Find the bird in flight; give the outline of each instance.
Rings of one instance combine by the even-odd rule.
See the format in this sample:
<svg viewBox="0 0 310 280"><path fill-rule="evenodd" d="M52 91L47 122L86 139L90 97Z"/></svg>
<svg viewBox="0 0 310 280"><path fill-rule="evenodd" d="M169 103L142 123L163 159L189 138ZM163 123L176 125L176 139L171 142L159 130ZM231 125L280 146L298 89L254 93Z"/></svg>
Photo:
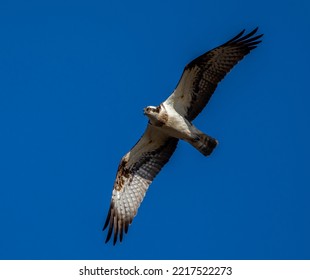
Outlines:
<svg viewBox="0 0 310 280"><path fill-rule="evenodd" d="M122 241L124 233L128 232L129 225L131 224L144 197L148 188L155 177L169 160L176 148L179 139L186 141L205 156L210 155L219 142L215 139L204 133L194 126L192 122L204 108L210 99L218 84L232 68L258 45L263 34L257 35L258 27L246 35L244 30L227 42L203 54L187 64L179 81L176 88L170 96L158 106L149 106L144 109L144 114L150 119L143 135L131 150L122 158L118 167L109 210L103 230L108 229L106 244L111 238L113 232L113 244L115 245L118 239Z"/></svg>

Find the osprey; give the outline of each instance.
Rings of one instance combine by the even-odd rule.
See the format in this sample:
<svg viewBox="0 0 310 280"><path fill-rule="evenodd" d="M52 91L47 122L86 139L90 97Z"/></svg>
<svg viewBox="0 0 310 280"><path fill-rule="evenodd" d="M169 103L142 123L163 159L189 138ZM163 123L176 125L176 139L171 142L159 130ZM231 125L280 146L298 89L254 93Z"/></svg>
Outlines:
<svg viewBox="0 0 310 280"><path fill-rule="evenodd" d="M244 36L245 29L230 40L193 60L186 66L175 90L167 99L158 106L149 106L144 109L144 113L149 119L147 127L143 135L133 148L122 158L118 168L114 185L110 207L103 230L109 227L105 243L109 241L114 230L113 244L115 245L118 239L122 241L124 232L128 233L128 228L135 216L149 186L162 168L169 160L176 148L179 139L186 141L205 156L209 156L218 144L217 140L205 134L195 127L192 122L207 104L218 84L233 67L246 55L258 45L263 34L255 35L258 28Z"/></svg>

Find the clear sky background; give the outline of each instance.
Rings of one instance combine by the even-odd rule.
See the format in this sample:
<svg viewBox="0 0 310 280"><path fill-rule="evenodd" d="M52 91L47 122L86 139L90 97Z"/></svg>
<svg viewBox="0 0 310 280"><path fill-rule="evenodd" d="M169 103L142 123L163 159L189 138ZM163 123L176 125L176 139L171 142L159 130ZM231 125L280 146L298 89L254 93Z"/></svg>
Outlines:
<svg viewBox="0 0 310 280"><path fill-rule="evenodd" d="M53 1L0 1L0 259L310 259L310 173L309 167L310 147L310 92L309 88L310 2L306 0L285 1L227 1ZM219 86L209 104L194 122L199 129L218 139L220 144L209 158L204 157L187 143L180 143L174 155L152 184L122 244L115 246L104 244L106 234L102 229L110 203L112 189L118 164L122 156L133 146L144 131L147 121L141 110L148 105L157 105L167 98L176 85L186 63L208 50L223 43L245 28L250 31L257 26L264 35L262 44L233 69Z"/></svg>

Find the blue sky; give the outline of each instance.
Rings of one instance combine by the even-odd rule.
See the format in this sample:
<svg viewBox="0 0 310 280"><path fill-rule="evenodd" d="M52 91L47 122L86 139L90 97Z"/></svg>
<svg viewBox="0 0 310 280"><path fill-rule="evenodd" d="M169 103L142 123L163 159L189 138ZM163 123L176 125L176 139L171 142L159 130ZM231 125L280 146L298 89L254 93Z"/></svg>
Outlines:
<svg viewBox="0 0 310 280"><path fill-rule="evenodd" d="M310 177L309 173L310 141L309 85L310 1L192 1L1 1L0 6L0 145L0 259L310 259ZM199 129L219 140L219 145L209 158L204 157L186 143L180 143L173 157L152 184L127 235L121 245L104 244L106 233L101 231L109 206L112 188L119 160L136 142L144 131L147 121L142 112L143 106L160 104L174 89L186 63L208 50L226 41L243 29L251 30L257 26L264 35L263 43L240 63L221 83L207 107L194 122Z"/></svg>

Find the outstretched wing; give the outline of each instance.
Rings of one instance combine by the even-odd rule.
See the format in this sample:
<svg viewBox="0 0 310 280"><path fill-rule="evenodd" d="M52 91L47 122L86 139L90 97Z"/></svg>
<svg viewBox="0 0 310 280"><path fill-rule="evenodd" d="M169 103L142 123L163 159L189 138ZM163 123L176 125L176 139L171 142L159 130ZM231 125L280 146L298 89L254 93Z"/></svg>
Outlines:
<svg viewBox="0 0 310 280"><path fill-rule="evenodd" d="M127 233L130 224L135 216L149 186L161 169L169 160L176 148L178 139L170 137L160 131L152 125L149 124L144 134L133 148L122 159L119 165L112 194L112 198L109 211L103 230L109 225L106 244L110 239L114 230L113 245L117 242L118 236L121 243L123 236L123 232Z"/></svg>
<svg viewBox="0 0 310 280"><path fill-rule="evenodd" d="M174 107L175 110L190 121L196 118L197 116L207 104L218 84L233 67L235 65L246 55L258 45L262 41L258 40L264 35L255 35L258 29L258 27L251 32L244 36L245 29L236 36L222 45L209 51L190 62L185 68L178 84L175 90L164 103Z"/></svg>

